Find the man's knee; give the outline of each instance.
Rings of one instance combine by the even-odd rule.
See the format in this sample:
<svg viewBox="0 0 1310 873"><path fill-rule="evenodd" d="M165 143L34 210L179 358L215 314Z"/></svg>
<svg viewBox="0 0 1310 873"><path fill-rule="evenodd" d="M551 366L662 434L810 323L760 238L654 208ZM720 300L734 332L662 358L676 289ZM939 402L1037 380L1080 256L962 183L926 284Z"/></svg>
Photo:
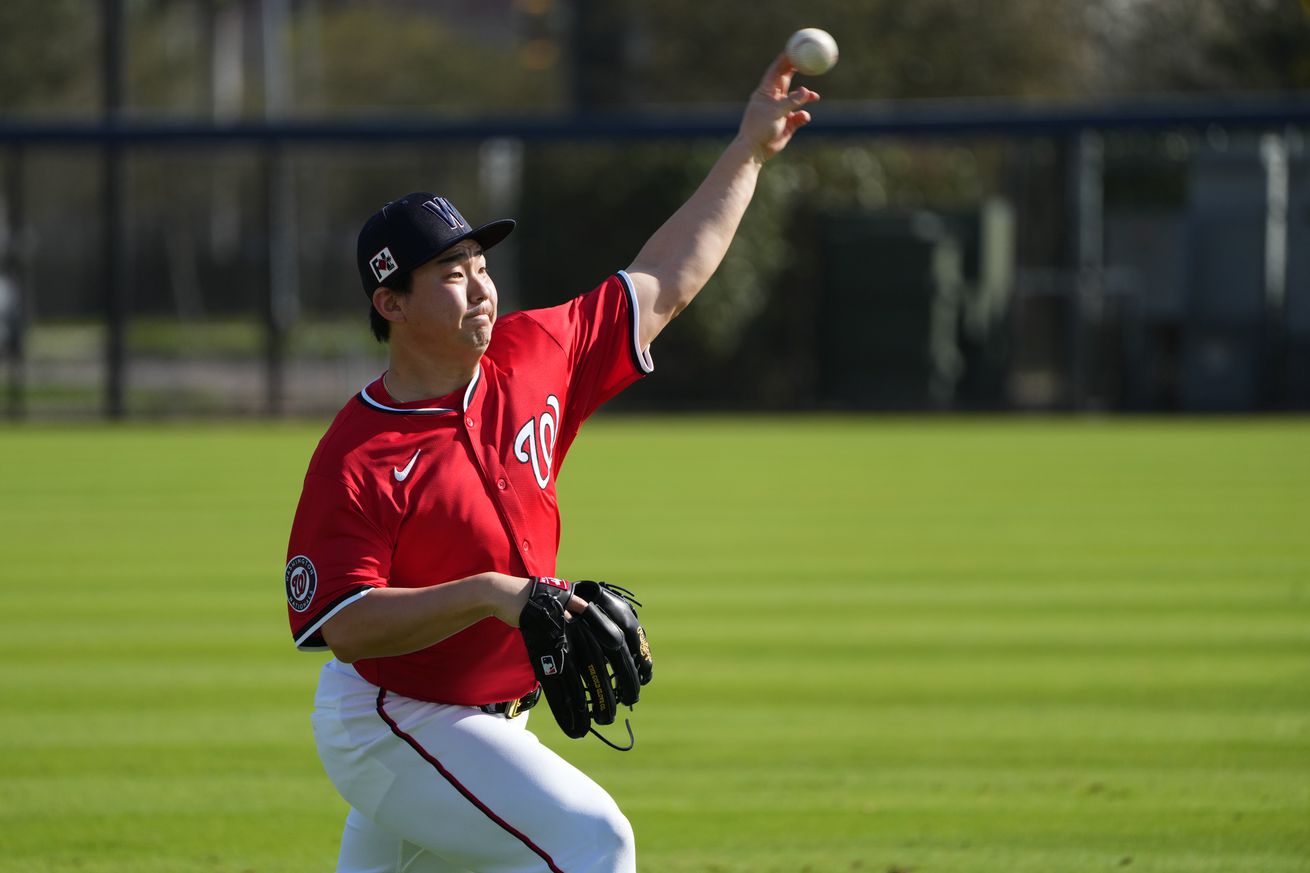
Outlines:
<svg viewBox="0 0 1310 873"><path fill-rule="evenodd" d="M631 824L617 806L611 804L609 808L587 818L586 833L579 833L576 848L579 856L573 867L586 873L635 873L635 838Z"/></svg>
<svg viewBox="0 0 1310 873"><path fill-rule="evenodd" d="M635 857L635 837L633 829L627 817L615 806L612 815L605 818L604 833L605 844L610 847L612 857L617 861L622 861L626 859L631 862ZM615 870L627 869L616 863ZM635 868L635 861L628 865Z"/></svg>

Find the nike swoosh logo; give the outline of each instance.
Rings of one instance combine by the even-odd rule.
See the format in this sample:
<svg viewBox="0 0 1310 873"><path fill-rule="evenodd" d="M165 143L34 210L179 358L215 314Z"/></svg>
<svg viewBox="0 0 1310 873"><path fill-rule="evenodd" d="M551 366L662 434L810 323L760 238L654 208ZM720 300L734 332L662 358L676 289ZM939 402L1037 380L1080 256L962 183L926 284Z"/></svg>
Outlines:
<svg viewBox="0 0 1310 873"><path fill-rule="evenodd" d="M403 469L393 468L393 474L397 482L404 482L410 473L422 450L418 450Z"/></svg>

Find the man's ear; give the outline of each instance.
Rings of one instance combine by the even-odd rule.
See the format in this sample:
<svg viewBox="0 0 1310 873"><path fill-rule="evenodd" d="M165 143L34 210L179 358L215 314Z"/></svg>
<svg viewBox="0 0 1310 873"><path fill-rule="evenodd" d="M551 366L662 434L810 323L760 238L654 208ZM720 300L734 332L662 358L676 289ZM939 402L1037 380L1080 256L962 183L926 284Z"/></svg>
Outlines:
<svg viewBox="0 0 1310 873"><path fill-rule="evenodd" d="M393 323L405 322L404 305L404 296L385 286L377 286L372 295L372 303L375 310L386 320Z"/></svg>

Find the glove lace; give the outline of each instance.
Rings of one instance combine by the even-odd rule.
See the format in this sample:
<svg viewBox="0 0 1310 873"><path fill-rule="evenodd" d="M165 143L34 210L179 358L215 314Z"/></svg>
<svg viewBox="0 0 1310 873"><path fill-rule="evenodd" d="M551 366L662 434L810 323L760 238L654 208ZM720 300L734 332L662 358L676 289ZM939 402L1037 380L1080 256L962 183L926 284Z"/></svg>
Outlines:
<svg viewBox="0 0 1310 873"><path fill-rule="evenodd" d="M635 747L635 736L632 730L629 719L625 718L625 726L629 735L629 743L625 746L618 745L611 741L601 734L593 727L589 727L589 732L595 736L608 746L619 751L628 751Z"/></svg>
<svg viewBox="0 0 1310 873"><path fill-rule="evenodd" d="M642 607L643 605L635 596L633 592L621 586L607 582L602 582L601 585L630 603L635 606Z"/></svg>

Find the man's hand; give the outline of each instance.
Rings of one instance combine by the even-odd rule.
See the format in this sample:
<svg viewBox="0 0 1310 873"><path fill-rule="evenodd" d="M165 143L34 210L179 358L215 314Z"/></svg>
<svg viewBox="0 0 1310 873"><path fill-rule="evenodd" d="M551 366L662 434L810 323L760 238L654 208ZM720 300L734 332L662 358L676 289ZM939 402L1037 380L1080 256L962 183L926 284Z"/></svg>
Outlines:
<svg viewBox="0 0 1310 873"><path fill-rule="evenodd" d="M788 144L796 130L810 122L812 116L802 107L821 98L819 94L805 87L789 90L796 69L783 53L779 55L766 71L759 85L751 95L738 132L738 138L748 144L759 162L763 163L773 157Z"/></svg>

